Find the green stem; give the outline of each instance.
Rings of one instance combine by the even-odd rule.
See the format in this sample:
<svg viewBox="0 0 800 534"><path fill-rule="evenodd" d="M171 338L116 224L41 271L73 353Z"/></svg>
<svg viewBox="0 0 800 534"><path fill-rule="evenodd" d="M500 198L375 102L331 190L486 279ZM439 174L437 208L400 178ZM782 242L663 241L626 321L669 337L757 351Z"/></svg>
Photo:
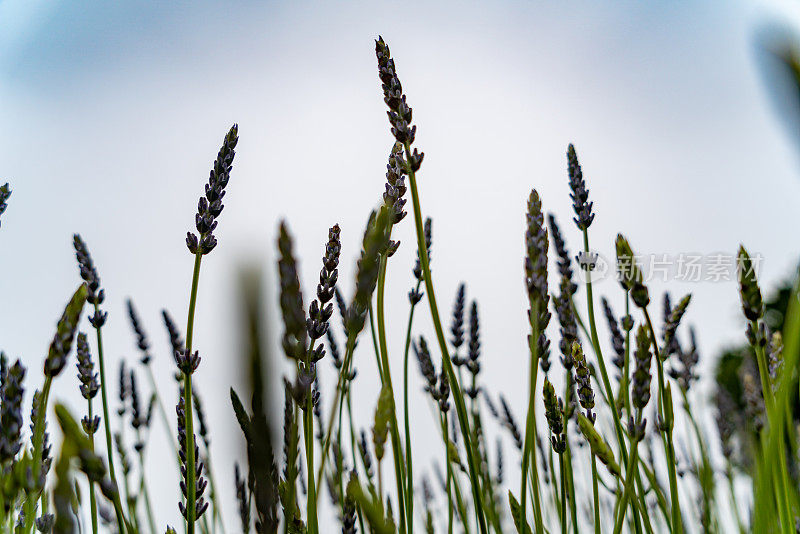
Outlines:
<svg viewBox="0 0 800 534"><path fill-rule="evenodd" d="M636 466L638 459L638 448L639 440L634 438L626 470L626 478L622 497L619 504L617 517L615 523L614 534L620 534L624 522L628 501L632 493L635 480ZM641 422L641 412L638 412L636 421L637 427Z"/></svg>
<svg viewBox="0 0 800 534"><path fill-rule="evenodd" d="M567 517L566 502L567 498L566 493L565 464L563 454L562 452L559 456L561 486L561 533L566 534L567 532Z"/></svg>
<svg viewBox="0 0 800 534"><path fill-rule="evenodd" d="M697 441L701 459L701 465L698 469L698 480L700 484L704 508L707 512L707 517L705 518L709 525L716 522L712 516L715 511L712 507L713 505L714 495L713 481L710 487L708 482L709 478L714 479L713 469L710 464L709 456L707 447L699 426L691 408L688 398L688 393L686 389L680 387L680 391L682 396L684 412L689 420ZM704 528L710 530L706 524Z"/></svg>
<svg viewBox="0 0 800 534"><path fill-rule="evenodd" d="M376 330L374 319L374 312L372 302L370 302L369 309L369 316L371 335L373 343L376 364L382 386L384 382L384 374L381 362L380 350L378 344L378 336Z"/></svg>
<svg viewBox="0 0 800 534"><path fill-rule="evenodd" d="M385 285L387 261L387 255L384 254L380 263L377 290L377 319L379 346L383 371L384 384L388 387L391 399L391 419L390 430L392 443L395 472L400 523L400 532L411 532L413 528L413 520L406 515L405 500L405 472L403 464L404 460L399 433L399 428L396 411L396 405L393 390L386 337L385 314L384 306L385 300Z"/></svg>
<svg viewBox="0 0 800 534"><path fill-rule="evenodd" d="M92 527L92 534L97 534L98 530L98 522L97 507L94 483L90 480L88 480L90 497L90 508ZM88 419L91 423L93 419L93 413L92 400L91 398L87 400L88 404ZM94 452L94 433L87 433L90 441L91 451Z"/></svg>
<svg viewBox="0 0 800 534"><path fill-rule="evenodd" d="M486 511L489 516L488 520L492 525L498 534L502 533L502 528L496 506L495 489L492 475L487 467L483 474L484 494L488 501ZM471 397L471 408L472 422L475 429L475 439L476 445L481 451L481 440L484 436L479 404L477 401L477 393L476 397ZM472 374L472 378L471 391L477 392L477 374ZM488 454L484 438L483 443L483 448L484 454ZM488 467L489 464L488 458L484 457L482 459Z"/></svg>
<svg viewBox="0 0 800 534"><path fill-rule="evenodd" d="M625 398L628 417L631 417L631 400L629 390L630 383L629 379L630 375L630 349L631 345L630 341L631 335L631 330L626 329L625 342L624 370L625 378ZM630 316L630 297L629 292L625 291L625 308L626 318Z"/></svg>
<svg viewBox="0 0 800 534"><path fill-rule="evenodd" d="M671 523L672 525L671 513L667 502L666 495L653 469L651 468L640 458L638 465L644 473L650 485L648 490L654 492L656 496L656 501L659 509L669 530L672 530ZM637 486L642 504L640 508L647 509L646 504L644 502L645 488L640 473L636 473L637 479Z"/></svg>
<svg viewBox="0 0 800 534"><path fill-rule="evenodd" d="M553 459L553 450L548 441L547 449L549 457L548 463L549 467L552 492L552 501L557 514L560 508L561 504L559 493L560 490L558 482L558 475L556 472L556 463Z"/></svg>
<svg viewBox="0 0 800 534"><path fill-rule="evenodd" d="M139 452L139 463L141 479L140 480L140 487L144 500L148 523L150 529L152 534L157 534L157 531L153 514L150 496L148 486L146 482L144 456L143 452Z"/></svg>
<svg viewBox="0 0 800 534"><path fill-rule="evenodd" d="M404 391L404 412L406 467L407 473L406 503L409 520L409 530L413 530L413 508L414 504L413 491L413 469L411 447L411 437L409 417L409 352L411 340L413 316L416 303L412 301L410 308L404 350L404 369L403 373ZM421 281L417 281L416 292L420 291Z"/></svg>
<svg viewBox="0 0 800 534"><path fill-rule="evenodd" d="M342 367L340 370L334 397L333 407L330 413L326 430L326 434L323 444L321 457L323 460L317 472L316 485L320 488L322 481L326 460L328 456L336 414L340 404L344 402L344 397L343 393L345 386L345 382L350 373L352 359L356 338L355 334L349 334L346 345L346 349ZM317 493L318 500L320 493Z"/></svg>
<svg viewBox="0 0 800 534"><path fill-rule="evenodd" d="M448 500L452 501L451 493L452 477L453 479L449 450L449 432L446 412L440 419L443 437L445 458L446 474L446 492L448 496ZM451 504L448 508L448 534L453 534L453 507Z"/></svg>
<svg viewBox="0 0 800 534"><path fill-rule="evenodd" d="M125 469L125 464L123 461L122 477L126 503L128 508L128 521L134 524L138 523L137 513L136 515L135 499L130 490L129 479L128 474ZM119 438L119 447L117 448L117 452L122 459L122 452L120 448L122 445L123 438L118 436Z"/></svg>
<svg viewBox="0 0 800 534"><path fill-rule="evenodd" d="M113 458L113 448L111 436L109 411L108 406L105 369L103 343L102 340L102 331L101 327L95 327L98 352L98 362L100 377L101 395L103 410L103 423L106 439L106 451L110 478L116 488L118 487ZM125 523L121 505L115 505L115 510L119 532L122 533L126 532L125 527ZM99 316L100 312L99 308L99 304L94 304L95 315Z"/></svg>
<svg viewBox="0 0 800 534"><path fill-rule="evenodd" d="M470 534L469 520L466 506L462 497L459 481L456 471L452 471L452 486L459 517L462 519L462 526L464 534Z"/></svg>
<svg viewBox="0 0 800 534"><path fill-rule="evenodd" d="M317 512L316 485L314 475L314 449L313 414L312 395L310 390L306 397L305 409L303 413L304 444L306 455L307 472L308 483L307 522L308 530L309 534L318 534L319 530ZM307 372L311 372L311 356L313 352L316 340L313 339L306 353L305 364Z"/></svg>
<svg viewBox="0 0 800 534"><path fill-rule="evenodd" d="M345 511L344 504L345 506L345 489L343 467L343 455L340 454L335 455L336 461L336 471L338 475L340 502L342 517L344 517ZM337 425L337 442L341 451L342 437L341 439L342 429L342 422L344 401L339 406L338 420ZM353 439L355 437L351 435L351 446L356 446ZM353 466L355 469L355 457L353 457ZM352 448L353 454L355 454L355 450ZM348 396L348 405L349 403L349 394Z"/></svg>
<svg viewBox="0 0 800 534"><path fill-rule="evenodd" d="M595 455L591 453L592 475L593 505L594 511L594 526L595 534L600 534L601 532L600 513L598 489L598 475Z"/></svg>
<svg viewBox="0 0 800 534"><path fill-rule="evenodd" d="M286 483L287 503L284 510L284 532L287 534L293 530L297 511L296 498L296 481L298 474L298 467L297 456L299 444L298 418L299 406L293 410L291 427L290 432L290 448L287 461L287 471L288 471Z"/></svg>
<svg viewBox="0 0 800 534"><path fill-rule="evenodd" d="M621 455L622 462L627 465L628 461L628 455L622 427L618 411L615 404L613 392L608 375L597 332L593 303L593 291L591 277L591 271L586 270L586 290L588 317L590 326L591 340L599 365L601 377L609 405L611 409L619 447ZM582 229L584 251L588 257L590 251L589 246L588 233L587 229ZM634 522L636 532L640 532L640 526L638 514L634 513Z"/></svg>
<svg viewBox="0 0 800 534"><path fill-rule="evenodd" d="M628 457L622 428L618 412L614 404L614 397L608 376L607 370L600 346L599 338L597 332L593 303L593 292L591 278L591 271L586 271L586 286L588 317L590 327L591 341L597 358L605 393L610 404L611 409L619 446L622 456L623 462L627 463ZM584 228L583 233L584 251L588 256L589 250L588 232Z"/></svg>
<svg viewBox="0 0 800 534"><path fill-rule="evenodd" d="M313 442L313 414L312 409L311 396L309 395L303 415L304 435L305 444L308 479L308 493L307 520L308 530L309 534L317 534L319 531L316 506L316 486L314 477Z"/></svg>
<svg viewBox="0 0 800 534"><path fill-rule="evenodd" d="M657 342L657 337L648 311L645 306L643 310L655 352L657 365L659 388L659 404L662 422L665 428L662 434L665 446L667 459L670 489L672 525L673 532L681 534L683 530L677 483L674 446L672 436L673 423L672 408L672 402L666 387L663 369L663 363Z"/></svg>
<svg viewBox="0 0 800 534"><path fill-rule="evenodd" d="M487 527L484 514L480 484L480 474L476 461L477 456L473 447L469 429L469 424L462 392L451 363L435 297L423 227L422 216L415 172L408 168L408 174L412 199L419 257L422 268L431 315L442 355L443 365L447 373L451 386L454 402L465 443L474 503L478 518L478 524L481 534L487 534ZM407 160L411 160L411 151L409 142L404 143Z"/></svg>
<svg viewBox="0 0 800 534"><path fill-rule="evenodd" d="M450 461L449 452L449 448L446 452L448 462L447 467L452 490L452 500L455 504L453 508L457 512L457 516L461 521L464 534L470 534L469 519L466 506L463 499L458 478L457 473L452 467L454 462ZM440 415L440 424L442 424L444 429L449 429L449 418L444 413L444 420ZM449 433L443 435L443 441L448 448L450 441ZM438 405L434 405L434 409L438 410Z"/></svg>
<svg viewBox="0 0 800 534"><path fill-rule="evenodd" d="M728 482L731 499L731 503L740 534L745 534L746 530L740 514L738 502L735 491L732 468L730 462L726 458L726 478Z"/></svg>
<svg viewBox="0 0 800 534"><path fill-rule="evenodd" d="M184 400L186 435L186 486L187 491L186 504L186 516L187 534L195 534L196 508L196 464L193 422L192 373L184 373ZM186 337L186 356L190 359L192 352L193 329L201 262L202 258L202 252L198 251L195 256L187 322Z"/></svg>
<svg viewBox="0 0 800 534"><path fill-rule="evenodd" d="M348 419L351 441L352 464L354 469L356 465L356 441L352 408L351 391L349 388L346 395L348 415ZM361 507L357 507L357 515L361 532L366 532L364 525ZM366 466L364 466L365 470ZM362 462L363 464L363 457Z"/></svg>
<svg viewBox="0 0 800 534"><path fill-rule="evenodd" d="M535 399L539 362L539 357L537 340L539 335L538 329L539 302L529 299L530 308L529 315L529 321L531 328L531 334L529 338L529 349L530 355L528 405L525 435L522 454L522 468L520 502L521 526L525 529L527 509L526 498L527 472L530 466L533 492L532 500L536 533L543 532L543 524L541 506L539 498L538 473L538 465L536 459L536 451L537 447L536 438Z"/></svg>
<svg viewBox="0 0 800 534"><path fill-rule="evenodd" d="M577 507L576 503L571 450L568 431L569 421L565 410L563 415L564 437L566 447L564 454L566 462L566 477L568 501L570 506L571 518L575 534L579 531L577 517ZM566 378L565 393L564 398L568 400L572 385L572 376L569 372ZM596 486L596 477L594 477L593 482Z"/></svg>

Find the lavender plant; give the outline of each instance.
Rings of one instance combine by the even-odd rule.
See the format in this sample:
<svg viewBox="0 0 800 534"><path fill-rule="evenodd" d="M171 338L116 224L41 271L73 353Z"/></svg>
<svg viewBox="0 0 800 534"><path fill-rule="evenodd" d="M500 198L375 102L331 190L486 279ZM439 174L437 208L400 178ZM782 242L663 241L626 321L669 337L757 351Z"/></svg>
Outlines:
<svg viewBox="0 0 800 534"><path fill-rule="evenodd" d="M87 516L93 532L194 532L318 533L341 529L342 533L480 532L668 532L721 532L732 525L740 531L794 533L800 508L800 458L794 416L799 395L797 366L800 355L800 281L792 290L782 332L771 331L752 257L742 246L737 255L739 289L751 357L741 371L742 401L720 389L712 406L692 386L701 379L695 329L685 326L692 296L674 302L665 294L663 323L658 334L650 314L651 294L628 239L616 236L618 290L600 298L609 333L601 337L594 311L594 273L598 260L589 243L589 230L600 209L595 207L574 145L566 149L566 176L581 248L573 259L567 237L534 188L524 211L522 279L528 304L527 359L517 363L528 371L526 403L514 406L480 371L494 364L477 300L459 283L447 332L439 313L431 267L432 223L422 210L418 179L424 155L417 150L411 110L386 41L375 41L379 78L392 136L382 193L366 220L349 300L340 289L341 227L330 226L314 298L306 309L294 239L285 220L279 226L277 243L281 348L291 369L283 379L284 409L271 405L272 388L282 385L268 369L270 353L259 334L259 291L243 291L246 359L250 380L247 390L230 390L231 408L242 432L246 455L227 484L215 485L211 449L211 426L193 378L202 359L193 345L201 260L217 247L216 229L230 178L239 133L236 124L227 132L211 171L185 244L194 258L185 340L168 311L161 312L177 372L174 414L167 412L152 363L157 351L132 300L125 302L138 359L121 361L118 411L110 408L102 330L108 319L99 274L85 242L77 233L73 239L81 281L58 322L44 362L41 387L21 363L0 354L0 518L1 532L79 533ZM407 204L415 222L416 262L404 270L411 284L403 346L390 346L394 314L387 309L387 264L401 245L393 231L407 214ZM182 525L175 530L153 512L151 480L145 476L148 462L158 455L173 455L179 469L175 486ZM354 417L352 395L369 377L356 380L356 357L372 351L379 374L371 419L361 422ZM82 399L80 424L63 405L49 403L52 384L66 366L74 343L78 386ZM432 468L415 455L423 442L409 400L417 397L429 406L441 445ZM149 447L156 410L173 447L162 450ZM390 362L403 351L403 390L395 391ZM220 493L235 495L235 522L223 521ZM54 413L60 430L59 451L52 455L48 423ZM94 349L80 328L86 303L96 340ZM24 394L33 389L30 433L25 432ZM415 323L419 312L429 314L435 341ZM413 387L410 359L418 361L422 392ZM9 184L0 187L0 216L11 198ZM702 422L706 414L715 416L718 440ZM612 377L603 354L607 345L612 349ZM326 368L336 374L329 390L324 389ZM611 306L616 299L625 303L619 320ZM437 491L428 482L431 471L441 482ZM332 500L329 509L319 504L326 490ZM367 329L373 343L357 343ZM93 439L102 424L106 440ZM87 488L87 506L79 488ZM558 271L548 272L551 258Z"/></svg>

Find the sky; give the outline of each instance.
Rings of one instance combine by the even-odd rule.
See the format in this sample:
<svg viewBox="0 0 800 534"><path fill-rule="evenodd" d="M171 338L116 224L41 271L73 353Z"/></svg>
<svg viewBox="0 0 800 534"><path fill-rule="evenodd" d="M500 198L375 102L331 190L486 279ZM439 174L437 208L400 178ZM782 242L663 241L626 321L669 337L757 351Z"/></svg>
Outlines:
<svg viewBox="0 0 800 534"><path fill-rule="evenodd" d="M206 401L218 483L227 496L224 514L233 521L232 463L244 446L228 402L228 389L244 379L238 367L237 274L245 264L263 268L272 345L279 347L274 255L278 221L286 219L294 237L306 299L313 294L329 226L342 227L341 285L346 295L353 289L353 270L366 217L380 199L391 138L376 74L373 39L380 34L389 43L418 128L417 145L426 155L419 177L423 212L434 219L433 274L440 306L448 310L460 280L480 306L484 379L522 414L526 395L526 323L522 271L525 201L534 187L560 222L571 250L577 252L581 236L573 224L566 172L566 146L575 143L596 211L590 243L603 257L612 258L615 233L623 232L640 254L731 256L741 242L763 258L760 275L766 289L790 276L799 251L791 243L800 193L797 142L787 130L764 73L758 37L798 25L800 13L793 2L578 2L568 5L537 2L337 2L127 3L0 0L0 181L9 181L13 191L0 233L0 348L29 366L28 388L35 387L55 322L79 280L71 247L72 233L79 232L90 246L107 294L108 325L104 330L111 377L123 356L132 363L137 356L125 313L125 298L134 298L155 346L153 369L168 404L173 402L172 362L158 312L164 307L184 323L193 261L183 243L215 154L230 124L239 123L240 141L218 233L219 247L203 261L195 340L204 360L195 379ZM655 304L664 290L694 296L685 321L696 325L704 373L711 372L715 353L744 339L735 280L715 282L652 282ZM402 351L415 251L411 216L394 230L402 245L388 268L387 303L392 376L402 377ZM355 418L368 427L378 390L372 355L364 349L355 360L360 373ZM177 521L177 484L157 484L155 510L160 523ZM82 409L72 365L55 386L54 397ZM424 436L435 431L420 393L411 408L424 411L415 447L423 455L437 443ZM607 280L596 285L620 313L624 301L616 283ZM173 466L153 460L147 474L155 480ZM425 309L414 330L432 337L432 327ZM702 380L694 395L709 396L709 383ZM165 446L166 438L158 427L153 442ZM412 363L412 390L421 387ZM329 365L321 379L334 381Z"/></svg>

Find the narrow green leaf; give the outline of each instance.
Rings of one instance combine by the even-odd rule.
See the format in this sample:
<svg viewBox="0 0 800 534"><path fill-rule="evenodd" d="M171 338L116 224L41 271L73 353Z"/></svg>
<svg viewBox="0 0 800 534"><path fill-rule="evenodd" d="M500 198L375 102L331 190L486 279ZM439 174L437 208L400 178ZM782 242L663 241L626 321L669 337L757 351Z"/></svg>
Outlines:
<svg viewBox="0 0 800 534"><path fill-rule="evenodd" d="M518 534L531 534L531 530L526 521L523 526L521 523L521 511L520 504L509 489L508 496L509 504L513 520Z"/></svg>

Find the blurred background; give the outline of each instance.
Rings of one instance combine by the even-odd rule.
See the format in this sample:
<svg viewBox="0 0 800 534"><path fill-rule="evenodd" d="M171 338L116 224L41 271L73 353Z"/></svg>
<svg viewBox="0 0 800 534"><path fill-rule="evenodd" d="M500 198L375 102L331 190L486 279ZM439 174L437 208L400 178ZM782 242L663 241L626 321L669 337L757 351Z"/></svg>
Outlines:
<svg viewBox="0 0 800 534"><path fill-rule="evenodd" d="M183 244L213 159L230 124L240 124L240 143L218 231L219 247L203 263L194 343L204 359L195 379L208 410L217 483L224 497L226 522L234 525L233 461L243 455L243 441L230 407L227 389L247 383L240 362L242 335L238 277L244 268L261 270L268 345L279 354L275 254L277 222L285 217L293 233L307 302L314 291L329 226L342 225L341 288L349 296L365 218L382 194L386 159L392 143L377 75L373 41L380 33L389 43L418 126L417 145L427 154L419 178L423 210L434 219L433 274L441 307L448 310L460 280L480 306L484 380L505 392L518 415L524 411L527 321L522 269L525 200L534 186L558 218L573 253L580 244L568 194L565 149L575 142L597 215L591 230L593 248L612 259L615 232L624 232L638 252L646 254L733 254L740 242L764 258L760 274L763 288L775 288L792 274L797 262L796 230L800 184L797 88L778 56L792 47L800 19L800 3L787 1L669 2L579 2L558 5L535 2L335 2L125 3L0 0L0 182L10 181L13 191L0 233L0 348L29 366L29 392L39 383L41 362L64 304L79 280L70 239L79 231L91 249L107 294L106 348L111 382L123 356L133 365L139 360L123 303L132 297L154 344L153 367L166 402L174 402L173 363L159 313L165 307L184 326L193 259ZM735 280L715 282L652 282L652 295L694 293L686 320L697 328L703 377L693 394L710 397L715 354L745 340ZM394 230L402 245L388 267L389 342L394 376L399 376L415 251L413 222L409 217ZM153 454L148 467L159 524L177 522L177 472L171 458ZM360 426L369 426L379 387L367 337L356 355L355 413ZM414 454L426 459L434 426L421 395L416 395ZM55 385L55 397L83 410L72 365ZM609 279L598 286L621 314L624 304L617 284ZM432 333L426 306L417 314L416 333ZM167 447L167 439L156 422L150 450ZM323 387L334 384L333 365L321 362ZM269 378L277 385L284 358L279 356ZM414 363L412 389L421 387Z"/></svg>

